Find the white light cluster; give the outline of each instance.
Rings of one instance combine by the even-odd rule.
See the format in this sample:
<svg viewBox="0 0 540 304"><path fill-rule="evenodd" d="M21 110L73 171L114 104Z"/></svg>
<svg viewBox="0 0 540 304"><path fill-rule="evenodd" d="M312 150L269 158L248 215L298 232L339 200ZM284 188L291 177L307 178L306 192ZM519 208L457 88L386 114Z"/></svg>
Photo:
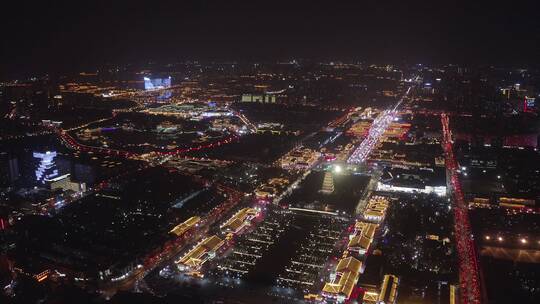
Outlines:
<svg viewBox="0 0 540 304"><path fill-rule="evenodd" d="M40 163L38 165L37 169L35 170L36 180L44 184L46 181L50 181L54 177L58 176L58 171L55 167L54 159L58 154L55 152L48 151L43 153L34 152L32 157L40 159Z"/></svg>

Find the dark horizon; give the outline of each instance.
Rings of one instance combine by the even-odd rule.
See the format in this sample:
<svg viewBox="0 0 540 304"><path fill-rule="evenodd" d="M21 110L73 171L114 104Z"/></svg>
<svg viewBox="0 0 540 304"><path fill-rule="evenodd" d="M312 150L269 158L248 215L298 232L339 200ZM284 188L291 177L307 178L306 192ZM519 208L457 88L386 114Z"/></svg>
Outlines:
<svg viewBox="0 0 540 304"><path fill-rule="evenodd" d="M540 49L540 19L536 16L540 5L531 1L522 1L511 6L492 3L442 4L420 1L402 3L366 1L359 3L344 3L330 7L321 1L267 2L263 4L244 1L229 1L225 3L214 1L193 1L144 3L95 1L91 4L60 1L53 4L42 2L13 4L6 19L2 61L4 77L20 76L36 72L63 72L89 68L107 63L120 64L150 61L205 60L241 60L245 61L268 60L281 60L292 58L360 60L378 62L399 62L487 64L538 64L537 54Z"/></svg>

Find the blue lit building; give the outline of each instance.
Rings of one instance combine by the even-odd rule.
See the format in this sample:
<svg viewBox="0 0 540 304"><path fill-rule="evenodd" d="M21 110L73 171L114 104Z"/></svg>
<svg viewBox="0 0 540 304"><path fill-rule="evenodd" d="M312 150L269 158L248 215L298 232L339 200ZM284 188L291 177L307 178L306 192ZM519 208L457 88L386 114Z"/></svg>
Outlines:
<svg viewBox="0 0 540 304"><path fill-rule="evenodd" d="M33 157L39 160L35 173L36 181L39 183L44 184L49 181L53 178L58 176L59 174L55 164L54 159L57 155L56 151L50 152L52 151L47 151L43 153L33 152Z"/></svg>
<svg viewBox="0 0 540 304"><path fill-rule="evenodd" d="M171 87L171 78L170 76L167 78L154 78L144 77L144 82L145 90L151 90L167 88Z"/></svg>

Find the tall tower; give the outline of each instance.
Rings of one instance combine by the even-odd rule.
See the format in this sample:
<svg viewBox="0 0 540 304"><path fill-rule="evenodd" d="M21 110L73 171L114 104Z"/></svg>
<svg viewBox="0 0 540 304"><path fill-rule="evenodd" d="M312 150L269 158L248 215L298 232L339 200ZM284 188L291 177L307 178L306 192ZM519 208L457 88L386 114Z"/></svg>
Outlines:
<svg viewBox="0 0 540 304"><path fill-rule="evenodd" d="M324 176L321 192L326 194L330 194L334 192L334 183L333 176L332 172L328 171L326 171Z"/></svg>
<svg viewBox="0 0 540 304"><path fill-rule="evenodd" d="M38 165L35 171L36 179L37 182L44 184L48 181L57 176L58 176L58 171L55 165L54 159L58 154L55 152L48 151L43 153L33 152L33 157L39 159Z"/></svg>

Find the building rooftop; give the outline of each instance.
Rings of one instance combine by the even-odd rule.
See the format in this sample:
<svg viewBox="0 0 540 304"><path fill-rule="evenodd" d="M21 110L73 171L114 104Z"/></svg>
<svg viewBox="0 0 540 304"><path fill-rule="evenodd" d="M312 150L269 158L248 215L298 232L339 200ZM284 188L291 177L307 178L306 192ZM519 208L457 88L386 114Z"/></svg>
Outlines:
<svg viewBox="0 0 540 304"><path fill-rule="evenodd" d="M187 266L195 268L202 266L206 262L207 258L206 259L205 255L210 252L214 252L221 247L224 243L224 241L215 235L207 238L198 244L180 259L177 263L186 265Z"/></svg>
<svg viewBox="0 0 540 304"><path fill-rule="evenodd" d="M397 276L388 274L384 276L383 281L381 287L381 291L378 298L378 303L385 303L387 304L396 303L397 298L397 294L399 283L399 279Z"/></svg>
<svg viewBox="0 0 540 304"><path fill-rule="evenodd" d="M354 235L350 240L348 244L348 248L352 248L357 247L361 248L363 250L367 250L372 241L373 240L369 238L364 235L360 234L356 234L358 235Z"/></svg>
<svg viewBox="0 0 540 304"><path fill-rule="evenodd" d="M175 236L179 236L183 234L188 230L194 227L200 222L201 218L197 216L193 216L195 217L191 217L184 222L174 227L170 232L171 233L177 235Z"/></svg>
<svg viewBox="0 0 540 304"><path fill-rule="evenodd" d="M359 277L362 262L353 257L349 257L340 260L335 269L337 276L339 276L339 280L334 280L330 282L325 283L322 290L323 294L336 296L341 295L346 297L344 298L349 298Z"/></svg>
<svg viewBox="0 0 540 304"><path fill-rule="evenodd" d="M252 208L243 208L236 213L223 224L221 228L227 230L234 232L238 231L243 227L248 224L249 219L255 216L258 212L256 209Z"/></svg>
<svg viewBox="0 0 540 304"><path fill-rule="evenodd" d="M341 259L337 265L336 268L336 272L344 272L342 273L349 272L358 272L359 274L362 264L362 262L353 257L346 257L348 258Z"/></svg>
<svg viewBox="0 0 540 304"><path fill-rule="evenodd" d="M376 230L378 226L379 225L371 223L360 221L356 221L355 226L356 234L362 234L369 238L373 239Z"/></svg>

